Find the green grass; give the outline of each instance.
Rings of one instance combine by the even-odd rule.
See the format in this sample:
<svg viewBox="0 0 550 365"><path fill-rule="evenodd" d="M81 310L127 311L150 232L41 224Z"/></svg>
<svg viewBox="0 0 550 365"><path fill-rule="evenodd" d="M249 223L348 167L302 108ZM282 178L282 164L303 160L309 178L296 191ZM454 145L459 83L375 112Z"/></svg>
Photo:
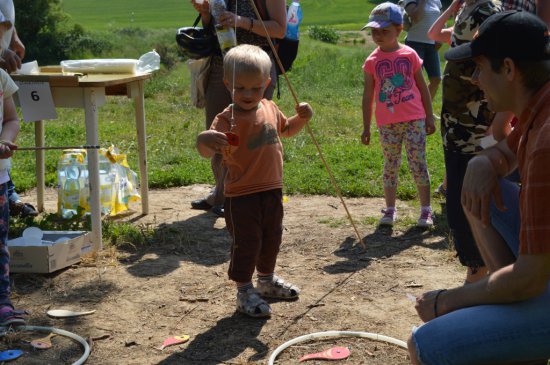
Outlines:
<svg viewBox="0 0 550 365"><path fill-rule="evenodd" d="M140 0L98 0L94 1L72 0L63 0L63 9L72 17L72 21L81 25L90 30L103 30L117 28L138 27L144 29L174 29L184 26L190 26L197 14L189 1L173 0L163 0L159 6L154 6L150 1ZM356 30L366 23L370 11L374 5L382 1L354 0L317 0L313 1L302 1L303 15L303 26L318 25L337 25L339 29Z"/></svg>

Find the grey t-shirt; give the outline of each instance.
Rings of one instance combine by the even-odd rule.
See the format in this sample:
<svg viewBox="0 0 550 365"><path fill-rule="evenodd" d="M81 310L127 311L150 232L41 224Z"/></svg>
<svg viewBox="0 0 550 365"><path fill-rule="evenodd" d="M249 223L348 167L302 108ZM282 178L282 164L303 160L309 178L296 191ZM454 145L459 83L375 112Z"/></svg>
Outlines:
<svg viewBox="0 0 550 365"><path fill-rule="evenodd" d="M429 38L427 34L432 24L436 21L439 16L441 11L442 5L440 0L427 0L425 4L425 9L423 17L417 22L412 25L409 30L406 37L406 41L411 41L430 44L434 44L435 42ZM404 8L411 4L417 4L418 0L404 0Z"/></svg>

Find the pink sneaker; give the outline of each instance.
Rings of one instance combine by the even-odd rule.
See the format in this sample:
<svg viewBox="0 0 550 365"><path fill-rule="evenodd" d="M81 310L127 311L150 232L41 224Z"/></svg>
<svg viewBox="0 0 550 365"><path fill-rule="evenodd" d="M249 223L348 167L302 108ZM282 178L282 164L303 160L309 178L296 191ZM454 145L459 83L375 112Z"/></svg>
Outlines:
<svg viewBox="0 0 550 365"><path fill-rule="evenodd" d="M384 213L384 216L380 219L379 224L380 225L393 226L397 218L397 214L396 209L394 209L386 208L382 210L382 213Z"/></svg>
<svg viewBox="0 0 550 365"><path fill-rule="evenodd" d="M433 218L431 210L422 210L421 213L420 217L417 222L417 226L423 228L429 228L433 226Z"/></svg>

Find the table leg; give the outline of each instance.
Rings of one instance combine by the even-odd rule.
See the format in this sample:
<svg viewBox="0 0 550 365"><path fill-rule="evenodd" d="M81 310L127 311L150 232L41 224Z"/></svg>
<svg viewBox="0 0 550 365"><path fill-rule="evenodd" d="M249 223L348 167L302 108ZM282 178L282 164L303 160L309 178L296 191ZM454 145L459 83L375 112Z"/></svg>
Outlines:
<svg viewBox="0 0 550 365"><path fill-rule="evenodd" d="M91 220L92 230L91 235L92 251L98 251L102 249L102 230L101 221L100 190L99 167L99 155L97 149L89 149L87 152L89 177L90 195ZM85 123L86 127L86 141L87 145L99 145L98 126L98 118L97 109L99 104L97 98L97 90L93 88L84 88Z"/></svg>
<svg viewBox="0 0 550 365"><path fill-rule="evenodd" d="M35 152L36 176L37 196L37 208L39 212L44 212L44 202L45 180L45 149L37 149ZM44 121L41 120L34 122L35 136L35 147L44 147L45 141L44 125Z"/></svg>
<svg viewBox="0 0 550 365"><path fill-rule="evenodd" d="M145 109L144 108L144 85L143 81L137 81L137 92L135 92L133 96L135 105L135 113L138 145L139 161L140 181L141 191L142 213L145 215L149 213L148 184L147 158L146 143Z"/></svg>

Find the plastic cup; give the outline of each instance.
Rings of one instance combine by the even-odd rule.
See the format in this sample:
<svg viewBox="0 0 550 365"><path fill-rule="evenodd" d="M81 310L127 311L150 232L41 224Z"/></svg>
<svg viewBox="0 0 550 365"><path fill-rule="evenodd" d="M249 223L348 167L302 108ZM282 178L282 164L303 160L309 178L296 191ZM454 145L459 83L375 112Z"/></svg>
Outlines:
<svg viewBox="0 0 550 365"><path fill-rule="evenodd" d="M23 231L22 236L27 244L42 244L43 232L40 228L36 227L28 227Z"/></svg>

